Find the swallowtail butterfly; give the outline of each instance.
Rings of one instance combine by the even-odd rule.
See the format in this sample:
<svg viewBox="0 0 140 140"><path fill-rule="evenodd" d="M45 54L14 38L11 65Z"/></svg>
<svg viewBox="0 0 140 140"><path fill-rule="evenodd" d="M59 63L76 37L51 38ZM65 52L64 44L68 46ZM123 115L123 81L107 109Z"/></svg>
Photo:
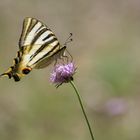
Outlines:
<svg viewBox="0 0 140 140"><path fill-rule="evenodd" d="M22 31L19 41L19 51L17 52L17 56L18 57L14 58L14 63L7 71L0 75L1 76L5 76L6 74L9 78L13 78L16 81L20 81L21 78L31 72L33 68L36 69L40 69L45 67L52 63L55 60L62 57L63 56L66 49L66 46L61 46L56 36L55 35L45 24L38 20L34 18L33 18L28 17L24 19Z"/></svg>

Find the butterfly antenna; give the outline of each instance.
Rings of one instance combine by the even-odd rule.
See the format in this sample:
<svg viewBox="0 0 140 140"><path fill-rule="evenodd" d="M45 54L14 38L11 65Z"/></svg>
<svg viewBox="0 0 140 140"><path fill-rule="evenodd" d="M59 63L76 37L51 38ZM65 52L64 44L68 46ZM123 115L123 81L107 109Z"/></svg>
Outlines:
<svg viewBox="0 0 140 140"><path fill-rule="evenodd" d="M73 35L71 32L68 38L67 38L64 44L65 47L68 43L69 43L73 41L72 37Z"/></svg>
<svg viewBox="0 0 140 140"><path fill-rule="evenodd" d="M66 40L64 44L64 46L67 46L67 44L73 41L72 37L73 35L74 34L70 33L68 38ZM66 51L70 57L71 59L72 62L73 60L73 58L69 51L66 49ZM68 58L68 56L64 55L62 56L66 58L67 58L67 63L69 61Z"/></svg>

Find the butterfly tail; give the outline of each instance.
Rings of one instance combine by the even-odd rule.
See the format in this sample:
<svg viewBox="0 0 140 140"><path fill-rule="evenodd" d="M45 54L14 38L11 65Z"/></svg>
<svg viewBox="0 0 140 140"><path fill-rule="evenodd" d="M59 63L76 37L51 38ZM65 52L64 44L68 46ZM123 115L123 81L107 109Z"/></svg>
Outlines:
<svg viewBox="0 0 140 140"><path fill-rule="evenodd" d="M7 72L0 74L0 78L6 76L10 77L8 78L11 79L11 77L12 77L10 73L5 73Z"/></svg>

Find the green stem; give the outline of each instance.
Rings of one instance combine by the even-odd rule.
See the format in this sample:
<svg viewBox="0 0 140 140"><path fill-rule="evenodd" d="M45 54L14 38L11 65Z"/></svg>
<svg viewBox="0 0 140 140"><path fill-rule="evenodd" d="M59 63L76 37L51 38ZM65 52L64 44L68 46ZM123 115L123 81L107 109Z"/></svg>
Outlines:
<svg viewBox="0 0 140 140"><path fill-rule="evenodd" d="M73 81L70 81L70 83L74 89L79 101L82 111L84 116L89 130L91 137L92 140L94 140L94 138L92 130L87 116L82 102L80 95Z"/></svg>

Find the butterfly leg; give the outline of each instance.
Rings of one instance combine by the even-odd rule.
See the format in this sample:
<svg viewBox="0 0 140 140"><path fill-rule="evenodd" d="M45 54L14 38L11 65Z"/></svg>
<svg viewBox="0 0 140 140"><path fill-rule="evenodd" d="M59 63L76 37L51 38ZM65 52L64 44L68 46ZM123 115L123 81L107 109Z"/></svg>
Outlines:
<svg viewBox="0 0 140 140"><path fill-rule="evenodd" d="M55 67L58 62L58 59L53 60L55 61L54 64Z"/></svg>

